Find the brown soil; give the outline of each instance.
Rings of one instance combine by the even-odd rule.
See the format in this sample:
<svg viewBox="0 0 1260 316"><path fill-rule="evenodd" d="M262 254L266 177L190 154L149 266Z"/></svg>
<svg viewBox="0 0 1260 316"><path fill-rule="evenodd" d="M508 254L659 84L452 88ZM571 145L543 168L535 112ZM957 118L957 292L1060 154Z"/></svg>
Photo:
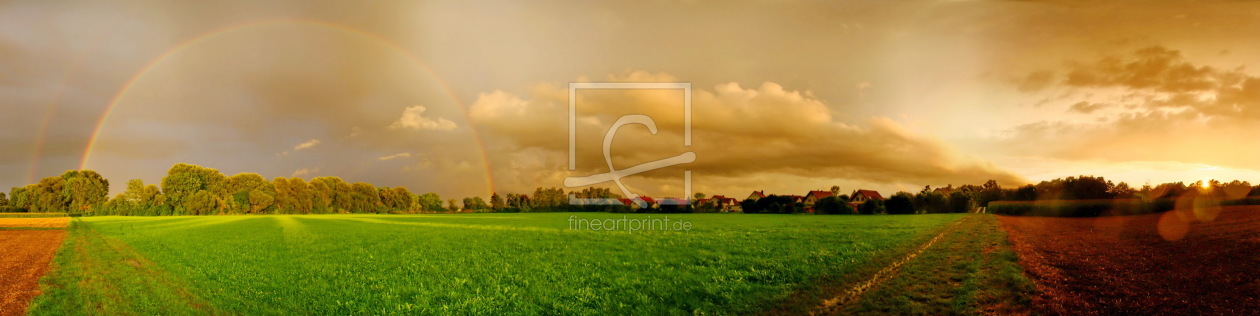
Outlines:
<svg viewBox="0 0 1260 316"><path fill-rule="evenodd" d="M1236 206L1212 209L1209 221L1198 221L1192 212L1174 211L1168 213L1133 216L1089 218L1001 217L1001 221L1026 272L1037 284L1039 292L1033 299L1034 308L1045 314L1135 314L1148 315L1193 314L1260 315L1260 237L1260 206Z"/></svg>
<svg viewBox="0 0 1260 316"><path fill-rule="evenodd" d="M0 227L13 227L36 228L65 228L71 219L68 217L59 217L57 218L0 218Z"/></svg>
<svg viewBox="0 0 1260 316"><path fill-rule="evenodd" d="M65 230L0 230L0 248L4 252L0 259L0 294L0 315L23 315L28 305L34 297L40 294L38 280L49 270L51 260L66 234Z"/></svg>

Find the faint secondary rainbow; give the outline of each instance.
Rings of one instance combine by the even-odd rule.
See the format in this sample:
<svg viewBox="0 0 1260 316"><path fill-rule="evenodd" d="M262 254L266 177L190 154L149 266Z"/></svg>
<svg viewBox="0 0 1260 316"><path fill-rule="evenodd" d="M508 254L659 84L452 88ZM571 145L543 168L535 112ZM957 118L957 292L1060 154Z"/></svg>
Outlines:
<svg viewBox="0 0 1260 316"><path fill-rule="evenodd" d="M201 41L231 33L258 27L277 25L290 25L307 26L354 35L369 39L384 45L401 54L411 61L414 65L422 69L437 82L463 115L480 153L485 174L487 196L494 192L494 183L484 143L476 129L471 124L471 118L463 103L453 91L447 82L417 56L390 40L372 32L333 22L305 19L290 19L286 18L255 21L232 25L203 33L170 48L148 62L127 81L115 94L101 115L89 139L80 162L79 169L85 169L104 124L130 90L151 71L172 56Z"/></svg>

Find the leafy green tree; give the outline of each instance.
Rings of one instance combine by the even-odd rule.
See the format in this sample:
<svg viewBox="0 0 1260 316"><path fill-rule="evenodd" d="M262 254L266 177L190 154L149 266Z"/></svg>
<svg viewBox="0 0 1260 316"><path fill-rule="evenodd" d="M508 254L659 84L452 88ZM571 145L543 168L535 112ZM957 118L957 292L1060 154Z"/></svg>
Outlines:
<svg viewBox="0 0 1260 316"><path fill-rule="evenodd" d="M63 193L65 190L65 179L60 177L48 177L43 179L38 183L27 186L26 191L30 196L30 212L67 212L67 207Z"/></svg>
<svg viewBox="0 0 1260 316"><path fill-rule="evenodd" d="M64 186L61 195L67 209L71 212L80 213L85 212L96 204L104 203L108 200L109 182L98 173L91 170L68 170L60 176L64 181Z"/></svg>
<svg viewBox="0 0 1260 316"><path fill-rule="evenodd" d="M454 199L449 199L448 201L447 210L451 212L458 212L461 208L455 204L458 202Z"/></svg>
<svg viewBox="0 0 1260 316"><path fill-rule="evenodd" d="M270 194L260 189L256 189L249 192L248 197L249 213L256 214L260 214L266 209L274 204L275 198Z"/></svg>
<svg viewBox="0 0 1260 316"><path fill-rule="evenodd" d="M425 193L417 197L417 203L420 211L425 212L439 212L444 211L442 198L436 193Z"/></svg>
<svg viewBox="0 0 1260 316"><path fill-rule="evenodd" d="M337 198L349 198L343 193L339 194L340 187L348 190L349 186L341 179L337 177L318 177L311 180L310 183L312 194L312 205L314 213L321 214L336 213L340 210L346 210L337 203L343 203L348 204L349 201L343 201L339 202Z"/></svg>
<svg viewBox="0 0 1260 316"><path fill-rule="evenodd" d="M536 189L532 199L531 200L532 211L558 211L568 204L567 196L564 193L563 189L557 188L541 188L536 188Z"/></svg>
<svg viewBox="0 0 1260 316"><path fill-rule="evenodd" d="M2 192L0 192L0 207L6 207L6 209L9 205L9 201L6 194Z"/></svg>
<svg viewBox="0 0 1260 316"><path fill-rule="evenodd" d="M362 182L357 182L351 185L351 197L353 208L350 210L355 213L378 213L381 205L378 190L373 185Z"/></svg>
<svg viewBox="0 0 1260 316"><path fill-rule="evenodd" d="M167 176L163 177L161 184L162 193L166 196L166 203L172 206L176 215L189 213L185 203L188 198L202 190L218 197L226 194L219 194L225 190L226 177L217 170L189 164L179 163L168 170Z"/></svg>
<svg viewBox="0 0 1260 316"><path fill-rule="evenodd" d="M897 192L888 199L885 203L886 210L890 214L915 214L915 208L913 203L914 197L913 195L907 192Z"/></svg>
<svg viewBox="0 0 1260 316"><path fill-rule="evenodd" d="M12 187L9 195L10 199L9 206L16 211L25 211L29 210L30 206L30 201L29 194L26 187Z"/></svg>
<svg viewBox="0 0 1260 316"><path fill-rule="evenodd" d="M388 212L396 212L403 213L408 212L412 209L413 199L413 195L406 187L396 187L392 188L382 188L380 191L380 200Z"/></svg>
<svg viewBox="0 0 1260 316"><path fill-rule="evenodd" d="M223 203L217 195L207 190L200 190L189 196L185 202L185 211L187 215L213 215L222 210Z"/></svg>
<svg viewBox="0 0 1260 316"><path fill-rule="evenodd" d="M503 198L496 192L491 195L490 204L491 210L495 212L500 212L504 210L505 206L505 202Z"/></svg>
<svg viewBox="0 0 1260 316"><path fill-rule="evenodd" d="M478 212L485 211L489 209L489 205L480 197L469 197L463 199L463 203L464 209L471 210Z"/></svg>

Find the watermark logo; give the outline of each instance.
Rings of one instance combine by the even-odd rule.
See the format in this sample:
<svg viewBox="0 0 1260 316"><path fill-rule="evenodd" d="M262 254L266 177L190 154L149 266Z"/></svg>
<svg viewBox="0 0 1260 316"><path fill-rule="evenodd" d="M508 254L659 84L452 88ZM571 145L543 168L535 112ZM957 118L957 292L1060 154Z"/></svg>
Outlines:
<svg viewBox="0 0 1260 316"><path fill-rule="evenodd" d="M652 218L650 215L645 218L630 218L626 215L621 218L596 218L592 219L580 218L576 215L573 215L568 218L569 226L569 230L614 231L638 232L643 231L689 231L693 229L691 221L681 220L671 220L667 215L662 218Z"/></svg>
<svg viewBox="0 0 1260 316"><path fill-rule="evenodd" d="M640 207L646 207L645 202L632 192L621 182L622 178L640 173L695 162L696 153L689 151L674 156L644 163L624 169L618 170L612 165L611 146L616 133L621 127L634 124L643 125L654 135L658 132L655 122L650 116L639 114L629 114L621 117L613 124L603 139L602 152L610 172L580 177L568 177L563 181L566 187L579 187L608 182L613 182L621 191L626 198L638 203ZM683 91L684 97L682 109L684 128L683 147L690 147L692 130L691 83L609 83L581 82L583 83L569 83L569 171L576 171L576 149L577 91L583 89L620 90L642 89L647 90L676 89ZM570 195L570 205L615 205L622 203L616 199L577 199ZM683 197L690 197L692 193L691 178L691 170L684 170Z"/></svg>

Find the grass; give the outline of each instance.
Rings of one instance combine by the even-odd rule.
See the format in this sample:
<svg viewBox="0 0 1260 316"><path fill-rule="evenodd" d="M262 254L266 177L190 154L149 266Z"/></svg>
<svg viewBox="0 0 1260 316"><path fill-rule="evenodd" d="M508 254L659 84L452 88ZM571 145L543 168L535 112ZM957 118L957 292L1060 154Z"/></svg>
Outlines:
<svg viewBox="0 0 1260 316"><path fill-rule="evenodd" d="M1035 290L1033 283L1025 278L1003 230L999 227L995 215L970 215L946 230L944 238L913 260L901 267L897 275L871 290L846 310L846 314L956 315L963 314L1027 314L1030 302L1028 294Z"/></svg>
<svg viewBox="0 0 1260 316"><path fill-rule="evenodd" d="M91 217L73 225L66 243L55 259L56 269L42 281L45 293L32 305L32 314L423 314L458 312L462 314L743 314L767 310L815 286L817 280L840 278L871 264L871 260L907 251L963 215L951 214L909 216L840 216L669 214L671 220L692 223L692 231L608 231L570 230L570 219L647 218L643 214L572 213L529 214L253 216L176 217Z"/></svg>

